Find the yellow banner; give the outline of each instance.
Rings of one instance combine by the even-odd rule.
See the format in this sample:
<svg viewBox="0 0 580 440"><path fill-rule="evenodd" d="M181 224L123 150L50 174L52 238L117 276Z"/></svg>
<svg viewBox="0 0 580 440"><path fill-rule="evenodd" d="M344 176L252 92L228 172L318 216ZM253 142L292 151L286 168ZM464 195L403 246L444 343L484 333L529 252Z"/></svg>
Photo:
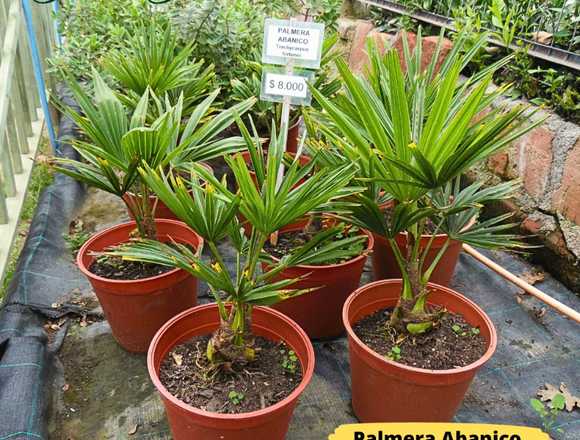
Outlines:
<svg viewBox="0 0 580 440"><path fill-rule="evenodd" d="M329 440L550 440L549 435L536 428L519 426L488 424L448 423L374 423L370 424L361 424L341 425L334 433L329 436Z"/></svg>

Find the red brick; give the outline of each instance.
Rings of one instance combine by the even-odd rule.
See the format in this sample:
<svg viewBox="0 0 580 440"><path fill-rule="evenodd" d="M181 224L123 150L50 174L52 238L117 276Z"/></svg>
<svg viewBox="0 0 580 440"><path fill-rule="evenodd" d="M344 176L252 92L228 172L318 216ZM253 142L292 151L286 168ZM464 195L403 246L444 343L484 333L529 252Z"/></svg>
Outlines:
<svg viewBox="0 0 580 440"><path fill-rule="evenodd" d="M535 235L539 234L540 231L543 225L542 224L539 220L535 220L530 218L531 217L526 217L523 221L521 225L522 228L527 232Z"/></svg>
<svg viewBox="0 0 580 440"><path fill-rule="evenodd" d="M368 34L375 28L371 22L362 20L357 24L351 47L349 59L349 64L352 70L356 72L359 72L367 61L368 58L366 52L366 41Z"/></svg>
<svg viewBox="0 0 580 440"><path fill-rule="evenodd" d="M501 152L497 153L488 159L488 169L498 176L505 177L506 175L506 171L509 161L509 156L507 152Z"/></svg>
<svg viewBox="0 0 580 440"><path fill-rule="evenodd" d="M399 31L395 36L392 46L398 53L402 69L406 71L406 64L404 56L403 36L403 32ZM412 32L406 32L406 34L408 45L409 51L411 54L416 45L416 34Z"/></svg>
<svg viewBox="0 0 580 440"><path fill-rule="evenodd" d="M563 214L566 218L580 225L580 139L569 153L564 165L562 181L559 190L554 193L553 206Z"/></svg>
<svg viewBox="0 0 580 440"><path fill-rule="evenodd" d="M524 187L529 194L536 199L540 199L545 193L552 165L553 154L552 153L552 143L554 135L551 131L543 127L539 127L530 132L518 141L516 145L518 149L519 156L518 165L519 174L523 179Z"/></svg>
<svg viewBox="0 0 580 440"><path fill-rule="evenodd" d="M439 38L438 36L430 36L422 39L422 49L421 70L424 71L430 64L435 54ZM439 54L435 66L434 73L436 74L439 70L445 59L453 47L453 43L448 38L443 38Z"/></svg>

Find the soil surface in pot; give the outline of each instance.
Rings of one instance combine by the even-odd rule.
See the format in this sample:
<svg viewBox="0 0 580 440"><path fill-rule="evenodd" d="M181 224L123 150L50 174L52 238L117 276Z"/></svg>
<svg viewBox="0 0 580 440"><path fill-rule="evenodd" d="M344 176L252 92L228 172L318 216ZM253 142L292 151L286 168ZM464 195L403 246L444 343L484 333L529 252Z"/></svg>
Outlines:
<svg viewBox="0 0 580 440"><path fill-rule="evenodd" d="M90 272L98 276L111 280L137 280L144 279L160 275L168 272L174 269L174 267L133 261L126 261L118 257L114 257L103 255L96 258L88 268ZM191 245L186 245L191 251L195 252L195 250ZM172 243L168 243L169 246L174 247Z"/></svg>
<svg viewBox="0 0 580 440"><path fill-rule="evenodd" d="M318 222L314 222L311 226L303 230L282 232L278 236L278 240L275 246L268 240L264 247L265 251L271 255L279 259L290 254L296 249L311 241L313 237L323 229L323 225ZM342 263L350 260L362 254L366 248L367 239L358 242L349 244L339 249L342 252L340 257L328 259L308 264L315 265L325 265ZM330 241L338 240L356 236L360 234L360 229L356 227L340 224L344 226L343 230L334 237ZM321 245L326 245L329 241L325 241Z"/></svg>
<svg viewBox="0 0 580 440"><path fill-rule="evenodd" d="M111 280L138 280L157 276L170 271L175 268L160 265L145 263L130 261L124 261L119 258L106 257L104 258L101 257L94 261L89 268L90 272L98 276Z"/></svg>
<svg viewBox="0 0 580 440"><path fill-rule="evenodd" d="M206 356L206 349L210 336L199 336L173 348L161 364L159 376L162 383L171 394L191 406L210 412L226 414L238 414L259 410L274 405L288 396L302 381L302 372L300 362L295 355L284 343L274 342L260 337L256 337L255 348L257 352L255 361L243 366L234 366L230 372L214 370Z"/></svg>
<svg viewBox="0 0 580 440"><path fill-rule="evenodd" d="M436 370L452 369L469 365L482 357L487 349L486 341L479 333L479 329L470 326L462 316L448 312L444 314L436 327L431 331L425 334L415 335L405 335L397 334L396 330L389 326L389 321L392 309L381 309L359 321L352 327L355 333L363 343L380 355L400 363L413 367Z"/></svg>

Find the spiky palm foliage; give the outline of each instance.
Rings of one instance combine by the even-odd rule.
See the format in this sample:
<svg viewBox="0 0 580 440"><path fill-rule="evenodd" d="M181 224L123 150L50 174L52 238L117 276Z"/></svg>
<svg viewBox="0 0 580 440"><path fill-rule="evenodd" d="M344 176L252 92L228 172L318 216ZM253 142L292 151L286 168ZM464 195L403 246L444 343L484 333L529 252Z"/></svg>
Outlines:
<svg viewBox="0 0 580 440"><path fill-rule="evenodd" d="M484 35L469 51L463 52L464 37L460 37L437 72L438 49L426 70L421 70L422 49L419 36L414 52L404 45L405 73L396 50L388 51L383 57L371 41L368 46L370 65L366 78L354 76L344 61L338 59L337 66L344 85L344 93L331 101L313 88L313 94L326 112L316 116L322 122L320 129L339 150L337 157L326 151L326 160L356 161L359 165L359 180L367 186L367 192L356 197L359 205L353 209L352 222L386 237L392 248L402 273L403 283L401 298L390 322L400 330L416 334L431 329L438 316L427 307L427 282L452 239L484 247L519 246L515 236L506 232L512 225L501 224L505 217L492 219L465 230L465 226L485 202L508 197L515 187L510 183L487 190L479 182L462 190L459 185L459 177L473 165L504 149L513 141L541 122L527 124L526 107L491 108L490 104L503 92L502 88L488 93L492 72L508 61L504 60L463 81L459 75L473 55L485 43ZM432 239L423 249L420 244L428 221L433 223L436 232L447 233L447 241L430 266L426 264L426 258L432 245ZM387 220L376 198L381 188L395 200L392 216ZM403 250L397 246L395 239L399 233L406 233L407 245Z"/></svg>
<svg viewBox="0 0 580 440"><path fill-rule="evenodd" d="M194 109L183 130L182 119L183 97L179 98L175 105L166 103L160 116L148 125L147 118L152 92L147 88L139 100L134 110L128 109L95 70L93 83L94 97L72 80L69 85L80 108L80 113L69 107L63 107L63 111L76 123L87 140L73 140L73 146L81 156L81 161L64 158L54 158L57 170L87 184L122 198L135 219L140 237L155 238L154 206L150 203L150 189L142 182L137 168L145 164L153 168L168 168L171 164L208 159L240 149L240 139L215 140L216 136L235 121L237 115L242 114L252 106L253 99L211 117L206 116L212 101L217 95L216 91ZM130 191L134 191L141 197L124 197Z"/></svg>
<svg viewBox="0 0 580 440"><path fill-rule="evenodd" d="M194 42L182 48L170 25L165 24L165 29L154 21L149 26L140 28L136 34L130 38L126 46L110 53L104 60L103 65L107 73L114 77L121 87L119 97L126 106L134 107L148 87L155 96L163 98L167 96L171 104L175 105L181 95L183 100L183 115L190 115L196 104L208 94L215 75L213 65L204 66L204 61L191 61ZM159 104L149 109L157 116L161 110Z"/></svg>
<svg viewBox="0 0 580 440"><path fill-rule="evenodd" d="M244 125L240 123L240 129L247 143L259 183L255 184L250 175L249 166L240 154L225 157L233 172L239 190L234 194L228 190L225 178L220 181L202 167L194 164L191 168L191 179L187 182L145 165L140 170L143 179L175 214L202 236L211 253L212 261L207 262L183 246L172 246L149 240L139 240L115 250L112 254L123 258L179 267L207 282L219 306L221 325L213 335L207 349L208 357L217 364L249 361L254 358L253 337L250 331L252 306L267 305L308 292L291 288L297 279L273 281L278 274L288 267L311 262L321 258L336 258L341 251L334 241L325 241L337 234L337 229L331 228L320 233L304 246L281 259L280 263L262 273L258 264L265 244L271 234L314 209L329 209L335 204L334 200L352 194L355 189L347 187L355 172L354 164L320 170L307 180L302 181L312 170L312 164L302 168L296 160L289 165L282 180L277 182L278 171L283 161L284 134L277 136L275 128L271 136L272 140L265 161L257 133L253 139ZM236 251L233 272L229 270L217 243L228 237ZM240 212L253 226L249 236L244 235L237 217ZM188 194L193 190L193 200Z"/></svg>

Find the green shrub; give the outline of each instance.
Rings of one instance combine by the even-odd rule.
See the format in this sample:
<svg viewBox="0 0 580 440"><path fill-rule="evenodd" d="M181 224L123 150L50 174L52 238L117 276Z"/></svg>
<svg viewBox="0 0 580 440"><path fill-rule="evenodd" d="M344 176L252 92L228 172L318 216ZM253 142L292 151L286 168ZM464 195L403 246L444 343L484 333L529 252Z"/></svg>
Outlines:
<svg viewBox="0 0 580 440"><path fill-rule="evenodd" d="M151 22L153 17L159 21L167 21L165 14L152 10L147 0L61 0L58 15L59 30L64 39L64 45L49 61L52 71L62 78L68 74L80 79L88 80L92 77L91 66L99 66L104 56L112 50L123 48L129 36L133 35L137 29Z"/></svg>

